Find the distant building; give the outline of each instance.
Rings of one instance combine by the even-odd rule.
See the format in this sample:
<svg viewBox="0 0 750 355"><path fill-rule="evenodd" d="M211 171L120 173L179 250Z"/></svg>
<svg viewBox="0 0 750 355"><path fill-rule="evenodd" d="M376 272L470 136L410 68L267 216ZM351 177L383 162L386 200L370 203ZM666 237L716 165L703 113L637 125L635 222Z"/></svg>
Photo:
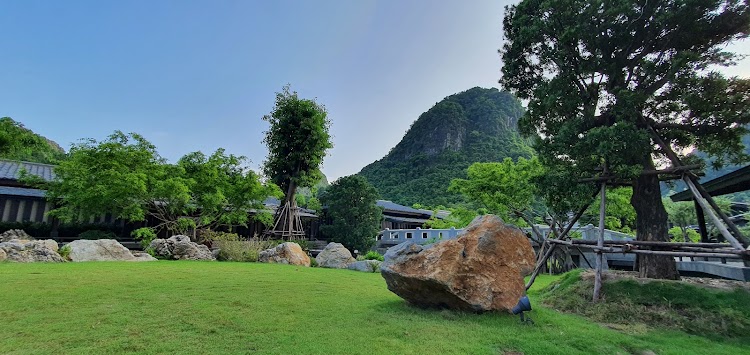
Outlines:
<svg viewBox="0 0 750 355"><path fill-rule="evenodd" d="M419 227L423 227L426 222L435 214L433 211L421 209L417 209L397 204L393 202L385 200L379 200L375 203L383 209L383 220L381 225L381 229L413 229ZM439 211L436 216L436 218L444 218L449 213L446 211Z"/></svg>
<svg viewBox="0 0 750 355"><path fill-rule="evenodd" d="M50 220L47 213L53 206L45 200L45 191L28 186L20 181L21 171L25 170L29 174L33 175L48 181L54 179L54 166L46 164L0 160L0 222L49 222Z"/></svg>

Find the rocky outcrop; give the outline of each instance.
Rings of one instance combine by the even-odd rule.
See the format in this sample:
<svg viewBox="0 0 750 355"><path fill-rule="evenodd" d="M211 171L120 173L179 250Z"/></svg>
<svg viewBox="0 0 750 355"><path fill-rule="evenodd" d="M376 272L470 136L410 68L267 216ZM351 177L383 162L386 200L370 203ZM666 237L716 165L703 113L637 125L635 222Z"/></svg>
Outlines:
<svg viewBox="0 0 750 355"><path fill-rule="evenodd" d="M261 251L258 258L258 262L287 264L303 266L309 267L311 262L310 258L302 249L299 244L291 242L286 242L276 246L276 247Z"/></svg>
<svg viewBox="0 0 750 355"><path fill-rule="evenodd" d="M385 280L389 289L410 303L422 307L446 308L478 312L491 311L510 311L525 293L523 277L532 271L535 263L534 252L528 239L518 228L504 224L498 216L486 215L476 218L457 239L449 240L423 247L412 242L403 243L388 249L380 271Z"/></svg>
<svg viewBox="0 0 750 355"><path fill-rule="evenodd" d="M5 242L13 240L13 239L31 241L36 240L36 239L27 234L24 230L16 229L11 229L13 230L8 230L0 234L0 242Z"/></svg>
<svg viewBox="0 0 750 355"><path fill-rule="evenodd" d="M156 239L152 241L149 247L153 249L156 255L167 259L186 260L199 260L214 261L216 260L212 253L207 246L192 242L188 236L181 235L177 235L166 239Z"/></svg>
<svg viewBox="0 0 750 355"><path fill-rule="evenodd" d="M347 269L356 271L367 272L379 272L380 268L381 262L377 260L365 260L361 261L357 261L348 265Z"/></svg>
<svg viewBox="0 0 750 355"><path fill-rule="evenodd" d="M5 242L0 242L0 248L5 254L6 261L21 262L62 262L66 261L58 254L58 244L53 240L22 240L15 239Z"/></svg>
<svg viewBox="0 0 750 355"><path fill-rule="evenodd" d="M68 257L72 262L99 261L135 261L135 257L131 254L130 250L126 248L117 241L113 239L100 239L96 240L76 240L66 245L69 250Z"/></svg>
<svg viewBox="0 0 750 355"><path fill-rule="evenodd" d="M345 248L342 244L331 242L316 257L316 262L319 267L345 269L350 264L356 261L352 256L349 250Z"/></svg>

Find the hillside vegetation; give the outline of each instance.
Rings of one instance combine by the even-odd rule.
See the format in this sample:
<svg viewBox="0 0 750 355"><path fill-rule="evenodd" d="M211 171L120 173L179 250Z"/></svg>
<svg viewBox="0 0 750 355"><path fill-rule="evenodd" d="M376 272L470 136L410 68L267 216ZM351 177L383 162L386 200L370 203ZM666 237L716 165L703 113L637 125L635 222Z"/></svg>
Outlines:
<svg viewBox="0 0 750 355"><path fill-rule="evenodd" d="M65 152L57 143L35 133L18 122L8 117L2 117L0 120L0 159L3 159L53 164L64 158Z"/></svg>
<svg viewBox="0 0 750 355"><path fill-rule="evenodd" d="M448 193L447 189L452 179L465 177L468 166L475 162L486 162L501 161L505 158L530 157L533 152L528 143L517 131L517 122L524 111L519 101L510 93L476 87L445 98L420 116L412 125L403 138L385 157L364 167L360 174L376 187L383 198L407 205L418 203L431 206L448 205L462 202L461 195Z"/></svg>

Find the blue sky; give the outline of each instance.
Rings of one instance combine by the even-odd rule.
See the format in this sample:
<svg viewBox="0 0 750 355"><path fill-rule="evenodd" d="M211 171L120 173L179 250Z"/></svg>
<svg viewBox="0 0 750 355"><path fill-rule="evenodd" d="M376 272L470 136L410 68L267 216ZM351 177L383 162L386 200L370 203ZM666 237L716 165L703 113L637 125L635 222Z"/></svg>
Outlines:
<svg viewBox="0 0 750 355"><path fill-rule="evenodd" d="M0 116L10 116L65 147L81 138L103 138L115 130L141 133L157 146L161 155L173 161L186 153L199 150L209 153L220 147L234 154L248 156L256 169L267 153L261 137L268 126L260 119L272 109L275 92L288 82L302 97L314 97L328 108L334 146L324 163L323 171L331 180L357 172L365 165L384 156L397 143L417 116L446 96L475 86L497 87L501 64L497 50L502 44L503 1L479 0L451 1L418 0L402 1L333 0L299 1L166 1L73 1L4 0L0 4ZM746 61L731 74L746 74ZM750 53L745 44L735 47L740 53Z"/></svg>

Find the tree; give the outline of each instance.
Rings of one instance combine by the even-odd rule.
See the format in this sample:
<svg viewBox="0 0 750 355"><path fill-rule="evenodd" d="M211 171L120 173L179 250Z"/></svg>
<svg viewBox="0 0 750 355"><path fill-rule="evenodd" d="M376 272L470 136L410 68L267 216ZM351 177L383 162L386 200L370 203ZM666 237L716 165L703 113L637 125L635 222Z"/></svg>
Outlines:
<svg viewBox="0 0 750 355"><path fill-rule="evenodd" d="M609 188L606 193L605 220L605 228L629 234L634 233L636 214L630 202L632 198L632 188L629 187ZM582 219L592 221L598 221L601 199L598 195L593 204L591 204L582 217Z"/></svg>
<svg viewBox="0 0 750 355"><path fill-rule="evenodd" d="M299 217L297 213L295 194L298 187L313 187L322 177L320 167L328 149L332 147L329 131L330 124L325 108L313 100L299 98L296 92L291 92L288 84L276 96L275 107L271 113L262 118L270 124L269 130L265 132L264 142L267 144L269 152L263 167L264 173L285 192L285 196L277 214L275 230L283 237L293 238L303 232L297 229Z"/></svg>
<svg viewBox="0 0 750 355"><path fill-rule="evenodd" d="M117 131L101 142L91 139L87 139L71 147L68 159L61 162L55 169L55 180L46 186L48 198L58 206L49 213L65 222L69 222L100 215L106 212L111 213L113 217L136 221L144 220L150 203L153 199L153 190L161 188L164 195L159 197L169 197L170 202L188 203L189 194L182 180L164 176L164 161L158 154L154 145L138 134L127 134Z"/></svg>
<svg viewBox="0 0 750 355"><path fill-rule="evenodd" d="M674 228L678 228L680 235L685 242L693 241L697 232L687 227L698 224L697 212L693 202L674 202L668 198L664 198L663 202L668 215L668 219L674 226ZM715 201L724 213L729 213L731 208L731 201L725 198L716 198ZM707 227L714 229L716 228L712 221L704 216L704 218L707 222ZM670 236L675 232L670 229Z"/></svg>
<svg viewBox="0 0 750 355"><path fill-rule="evenodd" d="M535 146L543 163L552 171L563 170L571 172L568 185L583 177L589 177L605 163L610 176L632 184L633 189L632 204L636 212L637 240L667 241L667 215L660 197L659 175L642 173L656 168L655 159L679 164L680 153L694 147L716 158L718 163L744 161L747 157L741 149L741 137L748 131L742 126L750 121L750 80L727 78L711 69L732 64L737 55L723 51L726 44L747 36L750 28L750 13L746 4L738 0L669 0L665 1L625 0L555 0L544 2L526 0L506 8L504 27L506 42L501 51L504 63L501 84L529 102L527 111L518 124L524 133L536 136ZM655 278L679 278L673 258L664 256L638 255L639 276Z"/></svg>
<svg viewBox="0 0 750 355"><path fill-rule="evenodd" d="M474 163L467 169L468 179L454 179L451 183L449 190L460 193L467 197L472 201L485 208L491 213L497 214L507 221L520 219L530 226L534 231L535 239L540 242L544 238L542 234L536 230L532 208L538 194L537 186L533 181L545 172L537 158L526 159L521 157L516 163L510 158L506 158L500 163Z"/></svg>
<svg viewBox="0 0 750 355"><path fill-rule="evenodd" d="M326 217L330 224L321 225L321 232L332 241L341 243L351 250L365 251L370 249L375 242L375 238L379 231L382 218L382 209L376 205L378 194L374 187L364 178L358 175L352 175L336 180L321 196L322 205L327 206Z"/></svg>
<svg viewBox="0 0 750 355"><path fill-rule="evenodd" d="M264 199L272 195L280 195L278 188L270 184L262 184L256 174L242 165L246 158L225 154L223 149L218 150L209 157L200 152L191 153L181 158L177 164L168 164L158 154L154 145L138 134L127 134L117 131L103 141L88 139L72 147L69 158L61 162L55 169L55 180L45 186L48 191L48 198L58 206L50 213L66 222L81 220L111 212L113 217L134 221L144 221L147 215L153 217L158 224L148 227L155 230L165 229L173 233L184 233L191 229L246 225L251 208L262 212ZM267 213L259 212L254 218L268 223Z"/></svg>
<svg viewBox="0 0 750 355"><path fill-rule="evenodd" d="M15 121L9 117L2 117L0 120L0 158L41 163L53 164L64 158L65 154L64 150L55 143L37 134L26 128L20 123Z"/></svg>

